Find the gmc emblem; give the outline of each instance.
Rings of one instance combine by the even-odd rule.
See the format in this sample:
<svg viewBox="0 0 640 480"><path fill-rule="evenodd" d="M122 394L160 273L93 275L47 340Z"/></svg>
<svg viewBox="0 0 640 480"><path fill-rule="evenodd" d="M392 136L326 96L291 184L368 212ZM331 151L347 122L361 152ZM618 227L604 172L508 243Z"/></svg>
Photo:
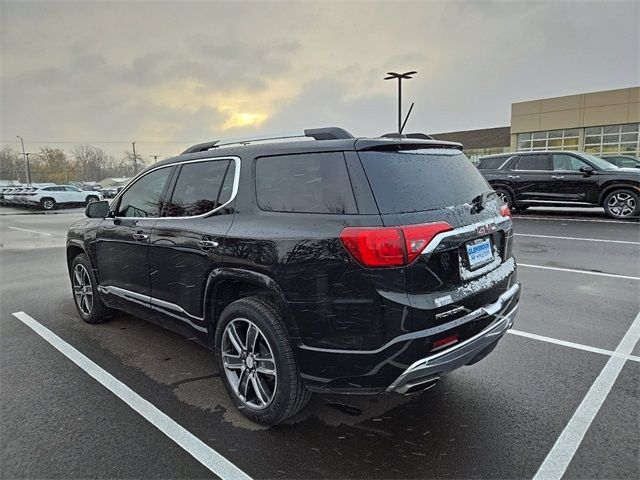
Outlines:
<svg viewBox="0 0 640 480"><path fill-rule="evenodd" d="M488 223L490 224L481 225L475 228L478 235L486 235L491 233L497 230L498 228L495 223Z"/></svg>

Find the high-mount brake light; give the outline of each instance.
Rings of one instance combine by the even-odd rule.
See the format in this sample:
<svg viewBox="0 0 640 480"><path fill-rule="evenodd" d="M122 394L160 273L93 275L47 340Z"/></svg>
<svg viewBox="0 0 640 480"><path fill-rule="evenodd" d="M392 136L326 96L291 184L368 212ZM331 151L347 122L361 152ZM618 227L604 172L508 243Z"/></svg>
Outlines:
<svg viewBox="0 0 640 480"><path fill-rule="evenodd" d="M375 267L379 268L404 266L413 262L425 249L434 237L440 233L452 230L452 226L445 222L392 227L345 227L340 235L340 239L347 250L359 263L366 267Z"/></svg>
<svg viewBox="0 0 640 480"><path fill-rule="evenodd" d="M506 217L512 218L512 214L507 204L503 204L500 208L500 215Z"/></svg>

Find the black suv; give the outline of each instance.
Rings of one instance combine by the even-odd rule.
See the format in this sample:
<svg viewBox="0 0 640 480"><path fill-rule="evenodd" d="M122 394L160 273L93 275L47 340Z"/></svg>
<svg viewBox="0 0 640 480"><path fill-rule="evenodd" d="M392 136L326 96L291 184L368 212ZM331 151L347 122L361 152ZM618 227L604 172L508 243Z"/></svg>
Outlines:
<svg viewBox="0 0 640 480"><path fill-rule="evenodd" d="M633 168L620 168L598 157L586 153L567 151L537 151L504 154L487 157L480 160L478 168L498 194L509 207L521 211L531 206L589 207L602 206L609 217L620 219L637 217L640 210L639 196L640 190L640 170Z"/></svg>
<svg viewBox="0 0 640 480"><path fill-rule="evenodd" d="M512 325L519 299L510 213L461 150L461 144L404 138L355 138L340 128L306 130L303 139L276 139L195 145L179 156L157 163L141 173L110 203L100 201L87 207L87 218L74 224L68 232L67 257L75 302L81 317L90 324L104 321L112 309L128 311L200 341L215 352L221 376L232 399L245 415L259 423L276 424L304 407L312 391L352 393L415 392L431 387L441 375L484 358Z"/></svg>

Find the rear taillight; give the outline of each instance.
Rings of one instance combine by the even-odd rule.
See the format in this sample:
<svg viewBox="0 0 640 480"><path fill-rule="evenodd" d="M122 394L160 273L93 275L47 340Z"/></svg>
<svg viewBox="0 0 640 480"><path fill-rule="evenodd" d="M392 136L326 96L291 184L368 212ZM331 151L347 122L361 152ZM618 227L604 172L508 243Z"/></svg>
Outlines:
<svg viewBox="0 0 640 480"><path fill-rule="evenodd" d="M512 216L510 209L509 209L508 205L504 204L500 207L500 215L502 216L511 218Z"/></svg>
<svg viewBox="0 0 640 480"><path fill-rule="evenodd" d="M346 227L341 233L340 238L347 251L362 265L368 267L397 267L407 265L413 262L424 250L435 236L439 233L452 230L452 226L445 222L393 227Z"/></svg>

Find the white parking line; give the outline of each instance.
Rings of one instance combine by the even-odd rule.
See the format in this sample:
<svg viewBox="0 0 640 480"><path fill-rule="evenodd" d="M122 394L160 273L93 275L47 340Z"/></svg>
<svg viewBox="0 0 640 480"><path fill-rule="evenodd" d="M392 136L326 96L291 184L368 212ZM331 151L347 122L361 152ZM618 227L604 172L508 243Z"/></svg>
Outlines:
<svg viewBox="0 0 640 480"><path fill-rule="evenodd" d="M40 235L48 236L52 236L52 234L25 229L23 229L21 228L8 226L7 228L20 231L37 234Z"/></svg>
<svg viewBox="0 0 640 480"><path fill-rule="evenodd" d="M633 225L638 226L638 222L628 221L624 221L592 219L571 218L555 217L535 217L529 216L513 215L513 218L528 220L534 220L557 221L569 221L582 222L605 223L613 223L620 224Z"/></svg>
<svg viewBox="0 0 640 480"><path fill-rule="evenodd" d="M12 314L39 335L93 378L117 396L138 413L212 472L224 480L229 479L252 480L249 476L153 405L92 361L66 342L24 312L17 312Z"/></svg>
<svg viewBox="0 0 640 480"><path fill-rule="evenodd" d="M613 355L608 361L557 440L534 477L534 480L557 480L561 479L582 441L588 429L609 393L626 361L621 355L629 355L640 338L640 315L639 313L614 352L620 355Z"/></svg>
<svg viewBox="0 0 640 480"><path fill-rule="evenodd" d="M531 237L568 240L577 241L601 242L608 243L625 244L636 245L640 245L640 242L628 241L613 240L601 239L585 238L575 237L555 236L545 235L529 234L515 233L514 236Z"/></svg>
<svg viewBox="0 0 640 480"><path fill-rule="evenodd" d="M640 280L640 277L622 275L605 273L601 272L595 272L586 270L582 270L565 268L536 265L518 263L518 266L521 267L533 268L566 272L600 276L633 280Z"/></svg>
<svg viewBox="0 0 640 480"><path fill-rule="evenodd" d="M567 341L535 334L514 329L509 329L508 333L518 336L524 337L567 347L604 355L609 356L614 356L637 362L640 362L640 357L633 355L626 355L617 353L613 351Z"/></svg>

